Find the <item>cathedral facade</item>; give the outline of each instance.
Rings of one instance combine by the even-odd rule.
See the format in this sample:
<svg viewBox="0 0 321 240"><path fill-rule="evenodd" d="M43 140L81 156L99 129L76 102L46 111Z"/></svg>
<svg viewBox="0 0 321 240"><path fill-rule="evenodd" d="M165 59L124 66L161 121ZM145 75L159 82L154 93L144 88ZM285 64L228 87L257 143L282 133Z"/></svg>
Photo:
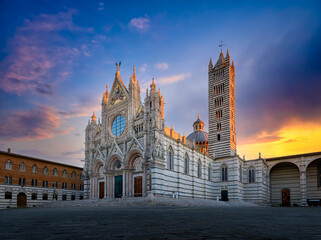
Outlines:
<svg viewBox="0 0 321 240"><path fill-rule="evenodd" d="M261 204L276 204L303 205L307 203L307 178L306 171L311 162L314 167L310 176L321 185L321 178L318 171L321 153L315 153L302 156L287 156L292 160L265 159L261 158L250 160L238 157L236 149L235 107L235 67L227 50L226 56L221 52L214 66L211 59L208 66L208 79L209 133L204 132L204 125L199 116L193 124L193 132L187 136L176 133L173 127L165 126L164 103L164 98L153 80L143 100L141 97L140 85L134 68L127 88L122 81L118 64L113 84L110 93L107 86L102 98L101 122L94 113L86 128L84 173L85 179L85 198L95 199L104 198L137 197L152 195L158 197L195 198L211 199L224 201L233 200L251 201ZM313 196L321 199L320 192L315 195L314 187Z"/></svg>

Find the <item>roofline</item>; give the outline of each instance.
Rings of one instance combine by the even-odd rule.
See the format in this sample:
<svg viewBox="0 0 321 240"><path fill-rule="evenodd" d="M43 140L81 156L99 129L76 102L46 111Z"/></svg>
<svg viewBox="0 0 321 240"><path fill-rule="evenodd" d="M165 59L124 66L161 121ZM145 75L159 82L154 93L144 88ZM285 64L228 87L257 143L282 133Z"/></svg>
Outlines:
<svg viewBox="0 0 321 240"><path fill-rule="evenodd" d="M9 155L9 156L13 156L21 158L25 158L33 160L45 162L59 165L70 167L76 168L82 170L83 170L83 168L72 165L56 162L48 160L32 157L24 155L3 151L0 150L0 154Z"/></svg>
<svg viewBox="0 0 321 240"><path fill-rule="evenodd" d="M321 155L321 152L310 152L312 153L307 153L292 155L282 156L278 157L266 158L267 161L271 161L276 160L285 159L293 157L303 157L308 156Z"/></svg>

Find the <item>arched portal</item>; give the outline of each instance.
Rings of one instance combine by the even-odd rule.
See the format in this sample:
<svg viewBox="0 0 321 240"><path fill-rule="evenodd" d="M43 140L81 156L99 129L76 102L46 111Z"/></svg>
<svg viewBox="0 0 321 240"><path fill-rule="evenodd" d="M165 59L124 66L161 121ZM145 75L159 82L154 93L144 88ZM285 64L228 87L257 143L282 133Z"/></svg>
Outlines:
<svg viewBox="0 0 321 240"><path fill-rule="evenodd" d="M21 192L21 194L20 192L17 196L17 207L20 208L26 208L27 204L27 198L26 194Z"/></svg>
<svg viewBox="0 0 321 240"><path fill-rule="evenodd" d="M288 162L282 162L284 163L279 163L273 166L270 172L270 186L271 200L271 204L275 206L287 206L300 205L300 175L299 168L295 164Z"/></svg>
<svg viewBox="0 0 321 240"><path fill-rule="evenodd" d="M308 205L321 205L321 200L320 202L321 196L321 158L320 158L313 161L308 165L306 169L306 173L307 201Z"/></svg>
<svg viewBox="0 0 321 240"><path fill-rule="evenodd" d="M105 194L105 181L103 172L104 168L104 165L102 161L98 160L97 159L93 167L93 183L95 187L93 188L95 189L93 193L94 197L94 198L98 198L100 199L104 198Z"/></svg>
<svg viewBox="0 0 321 240"><path fill-rule="evenodd" d="M126 165L125 180L126 178L125 187L125 195L127 196L142 197L143 195L144 190L143 190L145 185L144 184L146 178L146 174L144 172L142 157L143 156L141 151L137 149L135 149L130 152L127 159L126 160Z"/></svg>

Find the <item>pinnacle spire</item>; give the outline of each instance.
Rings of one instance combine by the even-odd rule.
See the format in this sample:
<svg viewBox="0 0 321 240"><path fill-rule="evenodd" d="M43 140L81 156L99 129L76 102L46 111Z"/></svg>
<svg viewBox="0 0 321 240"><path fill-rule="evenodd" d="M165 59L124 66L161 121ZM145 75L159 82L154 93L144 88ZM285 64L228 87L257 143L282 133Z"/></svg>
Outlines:
<svg viewBox="0 0 321 240"><path fill-rule="evenodd" d="M212 58L210 58L209 65L213 66L211 65L213 65L212 60Z"/></svg>
<svg viewBox="0 0 321 240"><path fill-rule="evenodd" d="M227 48L226 58L229 58L230 57L229 52L229 50Z"/></svg>

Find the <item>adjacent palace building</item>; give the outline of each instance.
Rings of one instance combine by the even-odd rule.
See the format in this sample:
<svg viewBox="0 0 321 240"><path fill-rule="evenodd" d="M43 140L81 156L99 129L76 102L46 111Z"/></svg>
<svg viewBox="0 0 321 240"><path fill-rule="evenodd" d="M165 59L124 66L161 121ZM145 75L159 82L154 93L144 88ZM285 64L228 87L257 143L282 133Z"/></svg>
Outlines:
<svg viewBox="0 0 321 240"><path fill-rule="evenodd" d="M6 152L0 150L0 208L19 207L30 207L42 205L48 201L59 200L70 200L83 199L84 182L82 178L82 168L36 158L12 153L10 149Z"/></svg>
<svg viewBox="0 0 321 240"><path fill-rule="evenodd" d="M142 102L140 91L140 86L134 69L127 88L122 81L118 64L113 84L109 94L108 87L102 98L102 109L101 122L93 115L86 128L84 176L85 180L85 197L92 199L148 196L147 195L189 198L219 199L225 201L251 201L262 205L291 206L313 204L319 204L321 197L321 152L265 159L246 160L239 157L236 150L235 97L235 67L227 50L226 56L221 52L214 66L211 59L208 66L208 79L209 133L204 132L204 125L199 116L193 125L193 132L187 136L177 133L172 127L165 126L164 105L164 98L153 80Z"/></svg>

